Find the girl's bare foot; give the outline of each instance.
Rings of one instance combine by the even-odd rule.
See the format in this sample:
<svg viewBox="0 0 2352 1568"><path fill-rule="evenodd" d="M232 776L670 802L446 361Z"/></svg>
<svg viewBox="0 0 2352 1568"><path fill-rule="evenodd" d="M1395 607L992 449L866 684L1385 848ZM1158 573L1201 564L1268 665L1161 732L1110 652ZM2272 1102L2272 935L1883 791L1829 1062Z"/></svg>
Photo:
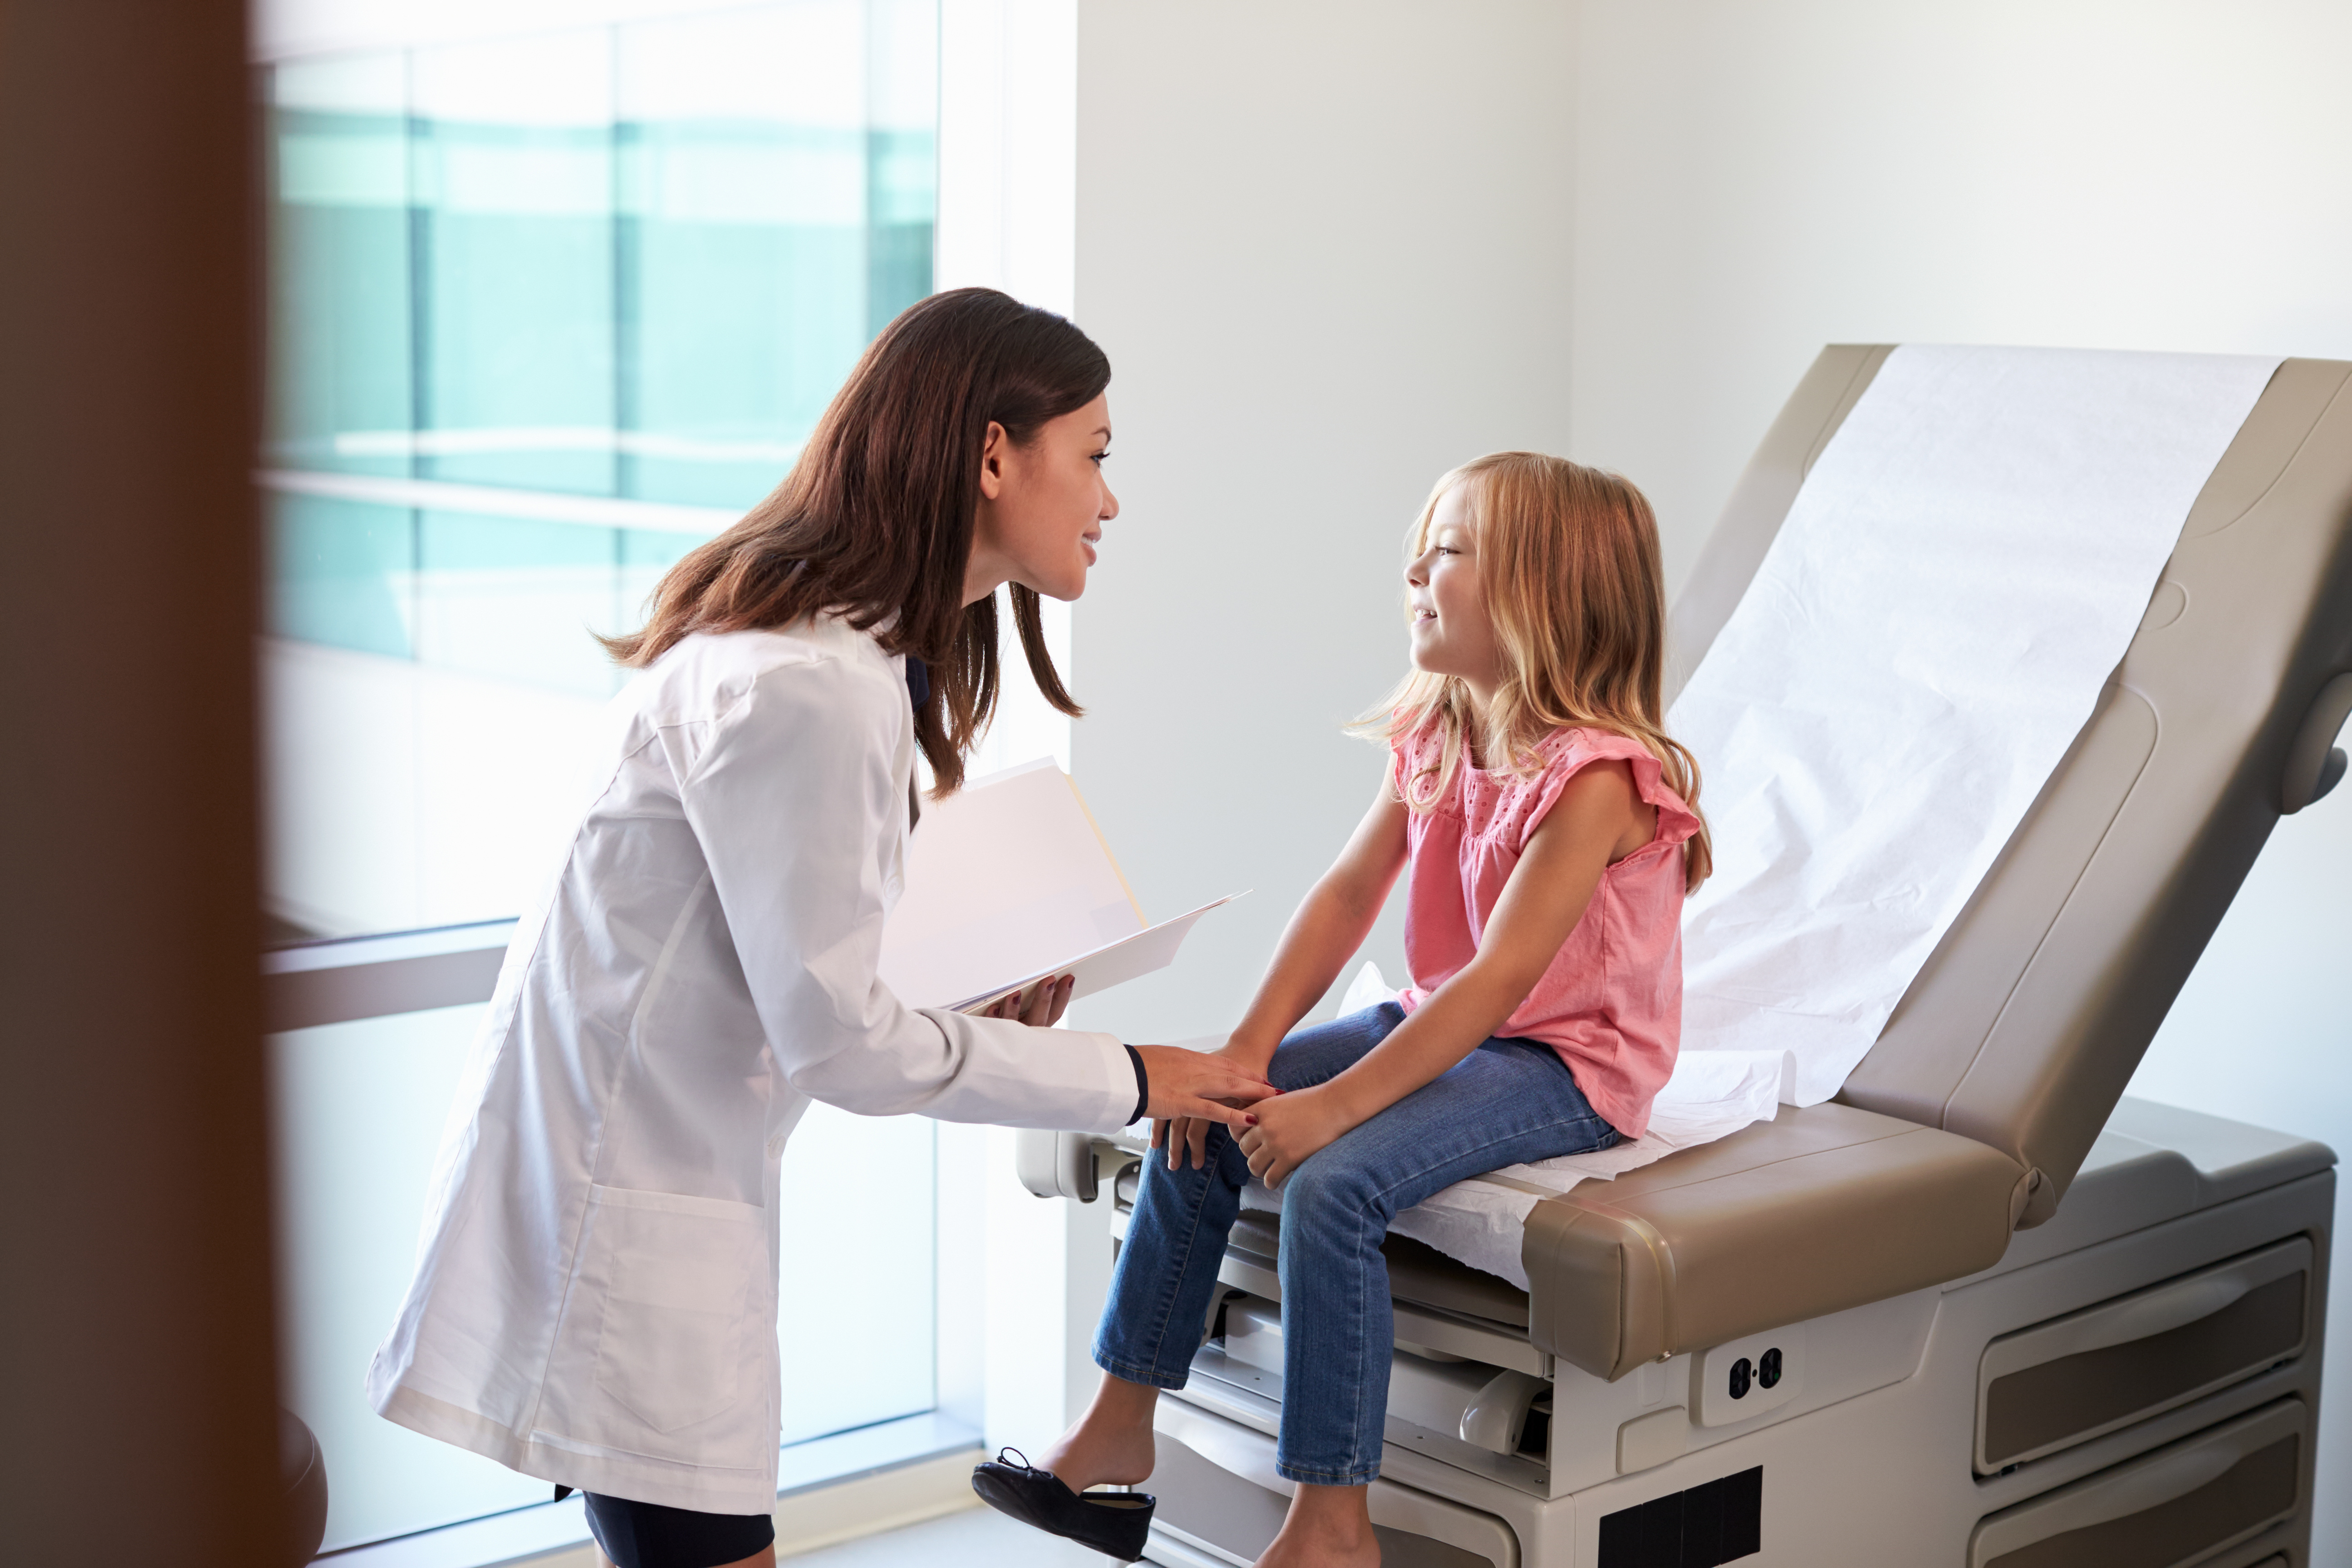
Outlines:
<svg viewBox="0 0 2352 1568"><path fill-rule="evenodd" d="M1382 1556L1370 1520L1367 1486L1320 1486L1303 1483L1297 1486L1283 1527L1258 1561L1256 1568L1378 1568Z"/></svg>
<svg viewBox="0 0 2352 1568"><path fill-rule="evenodd" d="M1137 1485L1149 1479L1156 1461L1151 1423L1159 1390L1106 1373L1086 1413L1036 1462L1076 1493L1098 1485Z"/></svg>

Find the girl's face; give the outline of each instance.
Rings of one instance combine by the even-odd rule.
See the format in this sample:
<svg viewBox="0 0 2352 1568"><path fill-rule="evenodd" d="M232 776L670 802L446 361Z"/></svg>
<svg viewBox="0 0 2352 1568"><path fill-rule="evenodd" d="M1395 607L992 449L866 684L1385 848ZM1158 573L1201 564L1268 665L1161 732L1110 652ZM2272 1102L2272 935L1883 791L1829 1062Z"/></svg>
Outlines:
<svg viewBox="0 0 2352 1568"><path fill-rule="evenodd" d="M1491 700L1503 676L1500 653L1475 561L1475 527L1471 518L1467 485L1456 485L1440 499L1432 516L1423 552L1406 566L1412 658L1414 667L1433 674L1462 679L1483 703Z"/></svg>
<svg viewBox="0 0 2352 1568"><path fill-rule="evenodd" d="M1083 593L1103 523L1118 516L1118 505L1099 468L1109 448L1110 424L1106 395L1042 426L1027 444L1014 444L997 425L990 426L982 458L982 495L965 584L965 603L976 602L1009 580L1058 600L1074 600Z"/></svg>

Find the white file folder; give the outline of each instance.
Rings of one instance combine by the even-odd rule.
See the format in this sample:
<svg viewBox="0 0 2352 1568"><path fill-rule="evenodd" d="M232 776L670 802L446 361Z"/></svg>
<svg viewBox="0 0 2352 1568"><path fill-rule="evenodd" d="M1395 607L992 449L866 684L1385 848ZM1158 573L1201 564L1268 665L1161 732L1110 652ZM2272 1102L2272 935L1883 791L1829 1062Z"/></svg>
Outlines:
<svg viewBox="0 0 2352 1568"><path fill-rule="evenodd" d="M1196 920L1240 894L1230 895L1157 925L1149 925L1074 784L1049 758L975 780L945 801L927 805L912 837L903 892L885 927L879 974L901 1000L912 1005L974 1011L1052 975L1074 975L1074 999L1170 965Z"/></svg>

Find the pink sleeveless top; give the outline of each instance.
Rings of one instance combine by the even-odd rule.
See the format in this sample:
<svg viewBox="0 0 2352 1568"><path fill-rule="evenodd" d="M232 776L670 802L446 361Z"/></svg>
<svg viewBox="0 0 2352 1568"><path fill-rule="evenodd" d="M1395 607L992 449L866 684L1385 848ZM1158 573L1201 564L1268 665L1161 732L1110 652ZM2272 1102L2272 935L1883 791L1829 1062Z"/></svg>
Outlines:
<svg viewBox="0 0 2352 1568"><path fill-rule="evenodd" d="M1412 984L1399 998L1410 1013L1475 954L1486 921L1531 837L1574 773L1597 760L1625 760L1642 797L1658 811L1654 841L1607 868L1582 919L1528 995L1496 1035L1542 1041L1558 1050L1595 1111L1630 1141L1646 1131L1653 1100L1670 1074L1678 1049L1682 989L1679 925L1685 876L1681 845L1698 829L1696 815L1663 781L1661 764L1639 742L1607 731L1578 728L1556 731L1537 748L1543 766L1523 778L1459 764L1449 791L1429 809L1407 816L1411 864L1404 946ZM1391 776L1400 788L1436 758L1437 738L1427 731L1392 745Z"/></svg>

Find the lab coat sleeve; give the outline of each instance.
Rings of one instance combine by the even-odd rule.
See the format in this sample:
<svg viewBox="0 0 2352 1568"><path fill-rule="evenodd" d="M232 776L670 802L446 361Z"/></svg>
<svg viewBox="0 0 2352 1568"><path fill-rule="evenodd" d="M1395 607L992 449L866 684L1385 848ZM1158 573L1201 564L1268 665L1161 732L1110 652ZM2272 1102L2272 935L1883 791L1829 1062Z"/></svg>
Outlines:
<svg viewBox="0 0 2352 1568"><path fill-rule="evenodd" d="M907 808L906 784L893 767L906 692L879 673L840 659L821 658L767 670L715 726L679 790L688 820L698 838L764 1032L787 1079L799 1092L862 1115L919 1114L948 1121L1106 1132L1126 1124L1136 1103L1135 1073L1117 1037L904 1006L877 975L885 912L883 854Z"/></svg>

